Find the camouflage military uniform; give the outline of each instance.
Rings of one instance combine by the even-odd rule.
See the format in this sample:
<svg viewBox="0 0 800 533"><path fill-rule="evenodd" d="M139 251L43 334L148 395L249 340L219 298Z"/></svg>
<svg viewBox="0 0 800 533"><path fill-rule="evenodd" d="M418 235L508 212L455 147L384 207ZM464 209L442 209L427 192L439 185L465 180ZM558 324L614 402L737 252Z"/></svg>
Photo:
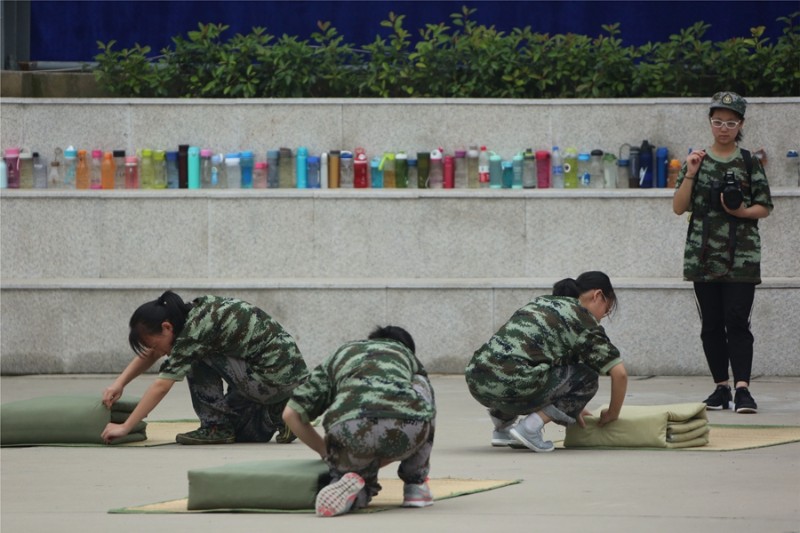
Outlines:
<svg viewBox="0 0 800 533"><path fill-rule="evenodd" d="M200 419L202 427L220 425L234 429L238 441L268 441L278 427L283 427L281 413L293 389L307 377L308 369L293 338L280 324L259 308L237 299L206 296L194 300L184 328L176 338L167 359L161 366L159 377L179 381L187 377L194 408ZM223 380L228 385L227 394L224 390Z"/></svg>
<svg viewBox="0 0 800 533"><path fill-rule="evenodd" d="M308 380L294 391L288 405L308 422L325 413L323 423L332 483L348 472L357 472L367 483L357 498L353 508L364 507L381 488L377 480L379 468L384 464L400 460L398 475L406 483L421 484L428 475L435 428L435 405L433 391L422 364L403 344L392 340L378 339L346 343L313 370Z"/></svg>
<svg viewBox="0 0 800 533"><path fill-rule="evenodd" d="M466 379L470 392L477 401L488 408L491 416L502 421L510 421L519 416L542 410L556 422L562 424L571 424L597 391L599 374L606 374L621 361L618 349L609 341L604 329L590 313L578 303L577 298L552 296L542 296L535 299L517 311L488 342L475 352L466 369Z"/></svg>
<svg viewBox="0 0 800 533"><path fill-rule="evenodd" d="M692 213L687 234L684 256L684 279L693 282L702 324L701 337L705 355L715 383L727 381L729 361L735 381L750 381L753 352L753 337L750 331L750 318L756 285L761 283L761 243L756 220L734 218L721 210L710 208L711 180L721 180L727 171L732 171L741 182L745 207L760 204L772 211L773 206L768 183L762 165L757 158L752 157L752 172L748 180L745 161L739 148L728 160L720 160L708 151L695 178L689 209ZM683 182L686 170L685 164L678 177L676 188Z"/></svg>

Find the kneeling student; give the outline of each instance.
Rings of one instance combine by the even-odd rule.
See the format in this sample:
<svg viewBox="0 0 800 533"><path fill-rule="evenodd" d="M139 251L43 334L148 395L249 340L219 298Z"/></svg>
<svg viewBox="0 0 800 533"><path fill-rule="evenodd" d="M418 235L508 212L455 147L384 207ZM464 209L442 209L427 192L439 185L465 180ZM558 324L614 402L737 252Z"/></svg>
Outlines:
<svg viewBox="0 0 800 533"><path fill-rule="evenodd" d="M326 461L330 468L331 483L320 491L316 500L316 511L319 516L337 516L365 506L381 489L378 479L378 469L399 460L398 476L405 482L403 507L425 507L433 504L433 499L427 483L434 435L435 409L433 390L424 368L415 355L415 344L410 334L400 327L388 326L374 330L366 340L346 343L313 370L309 379L295 390L283 414L283 418L290 430ZM325 439L312 427L311 421L324 414Z"/></svg>

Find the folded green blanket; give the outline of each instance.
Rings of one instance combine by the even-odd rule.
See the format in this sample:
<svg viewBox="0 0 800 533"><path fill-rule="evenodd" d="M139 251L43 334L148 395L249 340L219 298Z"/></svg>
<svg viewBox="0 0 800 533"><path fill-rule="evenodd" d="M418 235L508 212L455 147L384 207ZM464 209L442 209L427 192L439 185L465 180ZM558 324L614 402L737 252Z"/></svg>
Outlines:
<svg viewBox="0 0 800 533"><path fill-rule="evenodd" d="M123 422L136 406L140 398L124 397L116 402L110 410L104 406L99 395L89 396L49 396L7 403L0 406L0 446L13 446L59 444L103 444L101 433L109 422ZM128 436L115 440L114 444L146 440L146 422L140 422Z"/></svg>
<svg viewBox="0 0 800 533"><path fill-rule="evenodd" d="M227 509L279 509L284 510L313 509L317 492L330 481L329 468L322 460L284 460L249 462L194 470L188 472L189 485L188 510Z"/></svg>
<svg viewBox="0 0 800 533"><path fill-rule="evenodd" d="M709 438L709 427L704 403L688 403L681 404L646 406L623 406L619 419L602 428L598 426L599 414L605 406L593 413L593 417L585 417L586 429L575 425L567 427L564 447L638 447L681 448L707 445Z"/></svg>

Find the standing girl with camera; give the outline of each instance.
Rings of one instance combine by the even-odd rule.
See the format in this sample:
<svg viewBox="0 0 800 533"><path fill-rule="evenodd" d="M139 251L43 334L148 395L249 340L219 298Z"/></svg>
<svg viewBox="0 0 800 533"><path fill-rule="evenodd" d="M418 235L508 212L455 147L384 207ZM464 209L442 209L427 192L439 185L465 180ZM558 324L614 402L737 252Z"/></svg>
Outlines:
<svg viewBox="0 0 800 533"><path fill-rule="evenodd" d="M760 161L737 144L742 139L746 100L734 92L719 92L712 97L709 113L709 121L713 142L708 149L691 151L678 177L672 207L677 215L691 211L684 255L684 279L693 282L697 306L701 320L701 338L704 351L716 388L704 402L709 410L729 409L731 401L737 413L756 413L757 405L749 391L753 353L753 336L750 330L750 319L756 285L761 283L761 249L757 221L768 216L773 208L768 181ZM732 398L728 366L732 370L736 393Z"/></svg>

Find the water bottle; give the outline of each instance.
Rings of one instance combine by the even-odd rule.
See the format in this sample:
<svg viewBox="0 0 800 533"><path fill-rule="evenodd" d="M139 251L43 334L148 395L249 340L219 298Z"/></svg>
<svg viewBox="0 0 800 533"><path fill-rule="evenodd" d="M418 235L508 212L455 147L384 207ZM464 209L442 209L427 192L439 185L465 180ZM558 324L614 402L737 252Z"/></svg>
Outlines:
<svg viewBox="0 0 800 533"><path fill-rule="evenodd" d="M443 188L448 189L453 189L455 186L455 156L445 155L443 161Z"/></svg>
<svg viewBox="0 0 800 533"><path fill-rule="evenodd" d="M317 156L309 156L307 159L307 188L314 189L321 189L321 179L320 158Z"/></svg>
<svg viewBox="0 0 800 533"><path fill-rule="evenodd" d="M616 162L617 160L615 155L609 152L604 154L603 159L604 188L616 188L616 179L617 175Z"/></svg>
<svg viewBox="0 0 800 533"><path fill-rule="evenodd" d="M589 188L591 185L590 158L590 154L583 152L578 155L577 162L578 167L577 170L577 180L580 188Z"/></svg>
<svg viewBox="0 0 800 533"><path fill-rule="evenodd" d="M320 188L325 189L329 188L328 179L328 154L324 151L320 156Z"/></svg>
<svg viewBox="0 0 800 533"><path fill-rule="evenodd" d="M3 161L0 167L0 189L8 189L8 169L7 164L4 157Z"/></svg>
<svg viewBox="0 0 800 533"><path fill-rule="evenodd" d="M165 189L167 185L166 156L166 151L158 149L153 151L153 187L157 189ZM191 167L191 160L190 165Z"/></svg>
<svg viewBox="0 0 800 533"><path fill-rule="evenodd" d="M644 140L639 151L639 180L640 188L652 188L654 185L654 170L653 149L647 140Z"/></svg>
<svg viewBox="0 0 800 533"><path fill-rule="evenodd" d="M228 189L242 189L242 178L240 164L240 154L237 152L225 154L224 159L226 179Z"/></svg>
<svg viewBox="0 0 800 533"><path fill-rule="evenodd" d="M178 151L168 151L166 154L166 167L167 189L178 189L180 185L178 163Z"/></svg>
<svg viewBox="0 0 800 533"><path fill-rule="evenodd" d="M397 188L402 188L404 189L408 187L409 170L408 163L408 158L406 152L398 152L395 157L395 183Z"/></svg>
<svg viewBox="0 0 800 533"><path fill-rule="evenodd" d="M677 180L681 167L681 162L677 159L672 159L669 163L667 183L667 187L673 189L676 187Z"/></svg>
<svg viewBox="0 0 800 533"><path fill-rule="evenodd" d="M785 172L787 185L791 186L795 184L800 185L800 159L796 150L788 150L786 157Z"/></svg>
<svg viewBox="0 0 800 533"><path fill-rule="evenodd" d="M454 188L467 188L467 175L466 152L464 149L454 151Z"/></svg>
<svg viewBox="0 0 800 533"><path fill-rule="evenodd" d="M50 163L50 167L48 177L48 187L54 189L59 189L63 187L63 174L62 157L63 153L60 148L55 148L54 152L54 156Z"/></svg>
<svg viewBox="0 0 800 533"><path fill-rule="evenodd" d="M209 149L200 149L200 186L205 189L212 188L211 180L212 174L212 160L213 152Z"/></svg>
<svg viewBox="0 0 800 533"><path fill-rule="evenodd" d="M145 189L150 189L155 188L155 175L152 157L152 149L143 149L141 152L141 158L139 164L139 174L140 188Z"/></svg>
<svg viewBox="0 0 800 533"><path fill-rule="evenodd" d="M369 181L368 171L369 163L366 154L362 148L356 148L354 156L353 169L353 188L368 188L370 184Z"/></svg>
<svg viewBox="0 0 800 533"><path fill-rule="evenodd" d="M431 189L441 189L443 186L443 155L440 147L440 149L431 150L430 157L430 163L427 187Z"/></svg>
<svg viewBox="0 0 800 533"><path fill-rule="evenodd" d="M200 148L197 146L190 146L187 150L187 189L197 189L201 188L200 161Z"/></svg>
<svg viewBox="0 0 800 533"><path fill-rule="evenodd" d="M479 187L484 188L489 186L490 182L489 157L486 146L481 146L480 148L478 165Z"/></svg>
<svg viewBox="0 0 800 533"><path fill-rule="evenodd" d="M102 172L101 174L103 152L100 150L93 150L91 154L90 173L90 189L98 190L102 188Z"/></svg>
<svg viewBox="0 0 800 533"><path fill-rule="evenodd" d="M422 189L427 189L430 169L430 152L417 152L417 188Z"/></svg>
<svg viewBox="0 0 800 533"><path fill-rule="evenodd" d="M639 147L630 147L629 164L629 188L639 188L640 184L639 171L640 171L639 152Z"/></svg>
<svg viewBox="0 0 800 533"><path fill-rule="evenodd" d="M21 150L19 156L19 175L20 189L33 189L33 158L32 153L27 150Z"/></svg>
<svg viewBox="0 0 800 533"><path fill-rule="evenodd" d="M536 164L537 188L550 188L551 184L550 175L550 153L545 150L540 150L535 152Z"/></svg>
<svg viewBox="0 0 800 533"><path fill-rule="evenodd" d="M47 164L38 152L33 152L32 155L33 177L33 187L40 189L47 188Z"/></svg>
<svg viewBox="0 0 800 533"><path fill-rule="evenodd" d="M339 186L342 188L354 188L354 164L352 151L341 151L340 156L340 175Z"/></svg>
<svg viewBox="0 0 800 533"><path fill-rule="evenodd" d="M578 153L576 148L571 147L566 149L565 149L563 157L564 188L569 189L579 188L580 180L578 168Z"/></svg>
<svg viewBox="0 0 800 533"><path fill-rule="evenodd" d="M126 154L124 150L114 150L113 153L115 172L114 177L114 189L125 189L125 160Z"/></svg>
<svg viewBox="0 0 800 533"><path fill-rule="evenodd" d="M513 157L512 162L512 166L513 176L511 186L511 188L519 189L523 188L524 157L520 152Z"/></svg>
<svg viewBox="0 0 800 533"><path fill-rule="evenodd" d="M470 147L467 153L467 187L472 189L473 188L479 188L479 152L477 146L470 146Z"/></svg>
<svg viewBox="0 0 800 533"><path fill-rule="evenodd" d="M138 163L138 157L134 155L125 157L125 189L139 189Z"/></svg>
<svg viewBox="0 0 800 533"><path fill-rule="evenodd" d="M536 162L535 155L531 147L524 152L523 159L523 175L522 182L523 188L530 189L535 188L537 184L536 167Z"/></svg>
<svg viewBox="0 0 800 533"><path fill-rule="evenodd" d="M115 185L115 177L116 171L114 159L112 152L105 152L101 165L101 189L108 190L114 189Z"/></svg>
<svg viewBox="0 0 800 533"><path fill-rule="evenodd" d="M242 151L240 154L240 159L239 163L241 175L241 188L248 189L253 189L253 179L254 155L252 151Z"/></svg>
<svg viewBox="0 0 800 533"><path fill-rule="evenodd" d="M263 161L259 161L254 164L253 181L253 188L263 189L267 187L267 163Z"/></svg>
<svg viewBox="0 0 800 533"><path fill-rule="evenodd" d="M328 158L328 188L339 188L340 184L340 178L341 152L338 150L330 150Z"/></svg>
<svg viewBox="0 0 800 533"><path fill-rule="evenodd" d="M669 162L668 153L668 149L665 147L659 147L656 149L655 184L658 188L665 188L667 185L667 175Z"/></svg>
<svg viewBox="0 0 800 533"><path fill-rule="evenodd" d="M418 180L418 168L416 159L408 159L408 188L413 189L417 188Z"/></svg>
<svg viewBox="0 0 800 533"><path fill-rule="evenodd" d="M190 146L188 145L179 145L177 159L178 166L179 188L184 189L188 189L188 153ZM142 177L142 181L144 182L144 177Z"/></svg>
<svg viewBox="0 0 800 533"><path fill-rule="evenodd" d="M505 161L501 161L502 181L502 188L507 189L512 188L514 177L513 161L503 160Z"/></svg>
<svg viewBox="0 0 800 533"><path fill-rule="evenodd" d="M297 150L295 159L296 169L296 187L299 189L303 189L308 188L307 177L307 167L308 151L306 147L301 146Z"/></svg>
<svg viewBox="0 0 800 533"><path fill-rule="evenodd" d="M558 146L554 146L552 150L551 163L552 170L551 171L551 186L554 188L565 188L564 177L564 169L561 154Z"/></svg>
<svg viewBox="0 0 800 533"><path fill-rule="evenodd" d="M74 147L70 146L64 150L64 174L63 185L65 189L74 189L76 184L77 164L77 151ZM9 174L9 187L11 187L11 177Z"/></svg>
<svg viewBox="0 0 800 533"><path fill-rule="evenodd" d="M88 190L90 187L90 172L89 163L87 159L88 154L87 150L78 150L75 179L75 188L81 190Z"/></svg>
<svg viewBox="0 0 800 533"><path fill-rule="evenodd" d="M268 150L266 154L267 160L267 188L272 189L280 188L279 160L280 154L279 150Z"/></svg>
<svg viewBox="0 0 800 533"><path fill-rule="evenodd" d="M371 187L376 189L380 188L384 188L384 182L383 173L381 169L381 158L376 156L370 161L370 165Z"/></svg>
<svg viewBox="0 0 800 533"><path fill-rule="evenodd" d="M629 188L631 180L630 171L629 160L620 158L617 162L618 167L617 170L617 178L616 182L617 188Z"/></svg>
<svg viewBox="0 0 800 533"><path fill-rule="evenodd" d="M502 174L503 173L502 166L502 158L497 154L493 152L489 155L489 187L493 189L499 189L503 187Z"/></svg>
<svg viewBox="0 0 800 533"><path fill-rule="evenodd" d="M279 175L279 188L294 188L295 184L294 178L293 161L292 162L293 157L292 150L289 148L283 147L279 149L279 161L278 165Z"/></svg>
<svg viewBox="0 0 800 533"><path fill-rule="evenodd" d="M396 161L395 154L390 152L385 152L381 163L381 169L383 173L383 186L386 188L396 188Z"/></svg>
<svg viewBox="0 0 800 533"><path fill-rule="evenodd" d="M595 188L604 188L603 152L602 150L596 149L591 151L590 156L590 163L589 167L590 177L590 187Z"/></svg>
<svg viewBox="0 0 800 533"><path fill-rule="evenodd" d="M214 154L211 158L211 188L221 188L227 186L227 182L225 169L224 158L224 154Z"/></svg>

